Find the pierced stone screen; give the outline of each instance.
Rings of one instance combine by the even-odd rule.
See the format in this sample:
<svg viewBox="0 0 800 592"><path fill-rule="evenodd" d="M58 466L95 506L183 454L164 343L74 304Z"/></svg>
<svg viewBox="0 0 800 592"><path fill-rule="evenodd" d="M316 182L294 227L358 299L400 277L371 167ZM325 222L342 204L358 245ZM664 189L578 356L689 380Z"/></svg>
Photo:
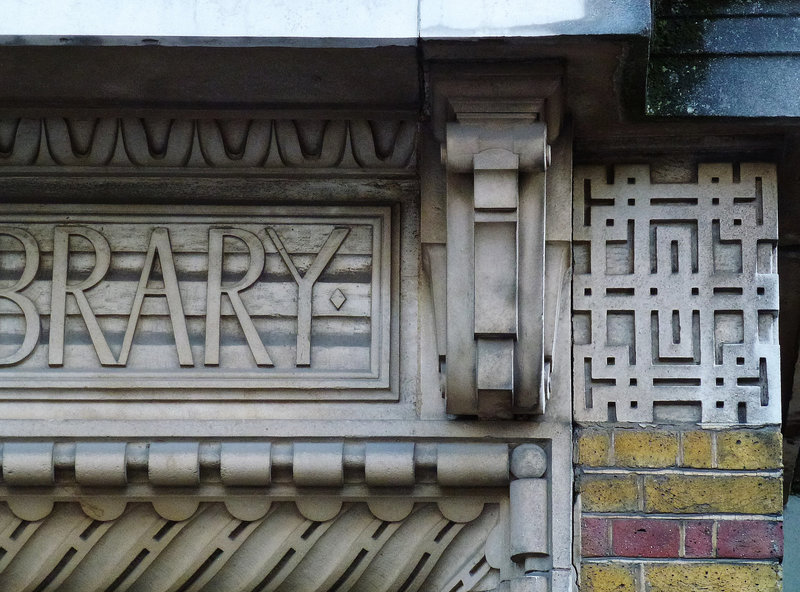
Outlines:
<svg viewBox="0 0 800 592"><path fill-rule="evenodd" d="M575 417L581 421L684 421L716 423L771 423L780 421L780 386L778 337L777 214L777 186L774 166L763 164L742 164L735 175L733 165L699 165L697 183L651 184L648 166L616 166L612 182L604 167L580 167L575 172L573 317L575 398Z"/></svg>
<svg viewBox="0 0 800 592"><path fill-rule="evenodd" d="M391 212L389 208L183 208L45 207L35 210L4 206L0 223L0 394L40 396L59 388L75 396L113 396L115 389L138 389L124 396L232 397L301 398L390 398L390 356ZM313 389L326 389L324 394L314 395Z"/></svg>

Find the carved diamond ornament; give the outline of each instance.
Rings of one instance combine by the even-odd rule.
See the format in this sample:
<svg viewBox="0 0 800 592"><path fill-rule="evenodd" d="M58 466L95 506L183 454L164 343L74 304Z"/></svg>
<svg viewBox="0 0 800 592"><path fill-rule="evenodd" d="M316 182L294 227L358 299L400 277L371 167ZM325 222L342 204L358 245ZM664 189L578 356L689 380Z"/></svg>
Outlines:
<svg viewBox="0 0 800 592"><path fill-rule="evenodd" d="M778 325L777 226L776 170L772 165L743 163L735 175L733 165L700 165L697 184L651 184L648 166L617 166L610 181L605 167L582 167L575 170L573 319L575 419L586 421L690 421L761 424L780 422Z"/></svg>
<svg viewBox="0 0 800 592"><path fill-rule="evenodd" d="M330 298L330 300L334 307L339 311L347 299L340 288L335 289Z"/></svg>

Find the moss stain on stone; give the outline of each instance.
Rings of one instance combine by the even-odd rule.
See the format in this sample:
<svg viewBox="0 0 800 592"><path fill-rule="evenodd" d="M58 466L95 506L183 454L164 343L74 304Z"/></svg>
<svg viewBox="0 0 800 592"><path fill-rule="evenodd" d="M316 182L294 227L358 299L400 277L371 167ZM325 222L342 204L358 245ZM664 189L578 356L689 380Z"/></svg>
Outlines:
<svg viewBox="0 0 800 592"><path fill-rule="evenodd" d="M706 79L709 60L701 55L687 55L702 51L704 40L710 20L678 16L690 5L699 4L686 0L679 2L672 2L668 0L654 0L653 5L654 26L651 41L651 57L648 64L647 83L647 114L653 116L682 116L699 114L703 111L702 106L696 104L696 91ZM677 8L676 3L683 6Z"/></svg>

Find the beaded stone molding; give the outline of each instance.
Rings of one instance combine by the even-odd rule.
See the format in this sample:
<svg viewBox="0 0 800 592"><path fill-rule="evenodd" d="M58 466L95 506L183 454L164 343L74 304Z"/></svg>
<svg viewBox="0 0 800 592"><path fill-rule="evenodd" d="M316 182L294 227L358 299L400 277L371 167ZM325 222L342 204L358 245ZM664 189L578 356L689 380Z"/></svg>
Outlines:
<svg viewBox="0 0 800 592"><path fill-rule="evenodd" d="M128 500L152 499L157 512L167 519L178 520L191 517L201 501L224 498L232 514L243 519L266 514L272 500L296 499L301 513L314 520L328 519L338 512L344 499L368 499L374 514L385 519L399 519L409 514L416 500L437 500L444 514L457 521L469 521L479 514L485 499L493 500L508 496L508 487L516 480L537 482L546 502L546 473L549 462L546 450L535 444L521 444L512 448L505 444L384 442L275 442L251 441L203 442L194 441L148 442L42 442L8 441L2 444L2 480L0 492L16 515L28 520L41 519L51 511L54 501L81 499L86 512L97 519L112 519L121 514Z"/></svg>
<svg viewBox="0 0 800 592"><path fill-rule="evenodd" d="M514 590L537 592L568 589L567 571L552 569L550 445L461 442L313 441L49 442L11 441L3 442L0 517L0 590L79 590L83 592L127 590L363 590L394 582L396 591L506 590L509 582L521 581Z"/></svg>

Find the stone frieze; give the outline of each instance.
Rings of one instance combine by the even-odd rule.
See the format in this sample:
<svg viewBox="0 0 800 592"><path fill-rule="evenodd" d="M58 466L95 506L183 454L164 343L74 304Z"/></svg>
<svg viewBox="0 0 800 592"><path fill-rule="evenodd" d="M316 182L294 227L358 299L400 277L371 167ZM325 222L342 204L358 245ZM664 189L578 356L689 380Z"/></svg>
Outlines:
<svg viewBox="0 0 800 592"><path fill-rule="evenodd" d="M205 119L138 117L103 117L97 118L47 117L42 119L20 118L0 119L0 172L5 167L32 168L42 172L63 167L95 168L228 169L299 169L320 168L406 170L415 168L417 125L416 120L274 119Z"/></svg>
<svg viewBox="0 0 800 592"><path fill-rule="evenodd" d="M498 504L487 505L473 520L458 523L443 516L434 504L420 504L403 520L388 521L375 517L364 503L346 503L332 519L316 520L303 515L293 503L275 503L266 515L250 520L233 517L223 503L204 503L188 518L177 522L163 517L149 504L133 503L116 520L104 521L88 518L76 503L60 503L47 518L34 521L21 520L0 503L0 588L8 592L27 590L98 592L190 590L195 591L266 591L333 590L338 591L388 589L411 591L488 590L500 581L500 568L488 540L499 524Z"/></svg>

